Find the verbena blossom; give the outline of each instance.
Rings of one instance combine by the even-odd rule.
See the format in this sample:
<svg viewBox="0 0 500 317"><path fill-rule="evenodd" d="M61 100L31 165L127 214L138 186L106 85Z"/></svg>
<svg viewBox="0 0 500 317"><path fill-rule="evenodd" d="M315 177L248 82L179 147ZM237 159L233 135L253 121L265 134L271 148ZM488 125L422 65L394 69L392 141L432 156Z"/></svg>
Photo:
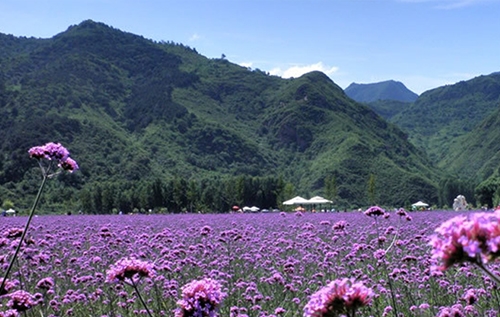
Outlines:
<svg viewBox="0 0 500 317"><path fill-rule="evenodd" d="M200 280L195 280L182 287L182 298L177 303L180 307L175 310L175 317L211 317L218 316L218 310L223 300L227 294L221 291L221 286L218 281L208 278Z"/></svg>
<svg viewBox="0 0 500 317"><path fill-rule="evenodd" d="M7 279L4 284L3 288L1 289L0 290L0 296L8 293L16 286L16 282L12 281ZM0 285L3 281L3 278L0 278Z"/></svg>
<svg viewBox="0 0 500 317"><path fill-rule="evenodd" d="M385 216L386 213L385 210L378 206L373 206L369 208L364 212L365 215L370 216L376 216L374 217L381 216Z"/></svg>
<svg viewBox="0 0 500 317"><path fill-rule="evenodd" d="M15 310L19 312L23 312L30 309L31 308L37 304L37 302L31 294L27 292L22 290L18 290L18 291L12 293L7 296L9 296L9 300L7 304L7 308L8 307Z"/></svg>
<svg viewBox="0 0 500 317"><path fill-rule="evenodd" d="M28 152L31 157L39 160L44 159L57 162L58 166L64 170L72 172L80 168L74 160L69 157L70 153L65 147L58 143L49 142L42 146L37 146L30 148Z"/></svg>
<svg viewBox="0 0 500 317"><path fill-rule="evenodd" d="M477 213L466 216L461 215L453 218L443 223L435 230L436 234L431 237L430 244L433 248L432 254L432 258L441 263L438 269L445 270L455 264L465 262L477 263L481 262L486 263L500 256L500 212L492 213Z"/></svg>
<svg viewBox="0 0 500 317"><path fill-rule="evenodd" d="M126 279L132 280L135 277L146 277L151 278L155 276L154 264L133 258L123 258L118 261L107 270L107 282L123 281Z"/></svg>
<svg viewBox="0 0 500 317"><path fill-rule="evenodd" d="M50 277L47 277L42 279L37 283L36 288L37 286L37 288L49 290L49 289L53 288L54 284L54 280Z"/></svg>
<svg viewBox="0 0 500 317"><path fill-rule="evenodd" d="M374 294L373 290L365 286L360 282L356 282L352 279L343 278L345 279L338 279L331 282L312 295L309 301L304 308L304 317L323 317L338 316L342 314L349 316L354 316L356 310L361 307L370 305Z"/></svg>
<svg viewBox="0 0 500 317"><path fill-rule="evenodd" d="M20 316L19 312L17 310L13 309L8 309L7 311L1 312L0 313L0 317L16 317Z"/></svg>

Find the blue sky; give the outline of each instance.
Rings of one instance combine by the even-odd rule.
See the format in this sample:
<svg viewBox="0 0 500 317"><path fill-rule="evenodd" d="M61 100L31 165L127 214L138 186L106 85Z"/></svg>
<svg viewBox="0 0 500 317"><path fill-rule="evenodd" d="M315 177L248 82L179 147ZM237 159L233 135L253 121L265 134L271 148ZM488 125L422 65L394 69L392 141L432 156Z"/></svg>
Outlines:
<svg viewBox="0 0 500 317"><path fill-rule="evenodd" d="M343 89L351 83L372 83L391 79L403 82L411 90L419 94L430 89L498 71L500 71L500 0L120 0L0 0L0 33L31 37L49 38L86 19L102 22L115 28L156 40L172 41L193 47L202 55L215 59L224 54L229 61L284 77L295 77L312 70L321 70Z"/></svg>

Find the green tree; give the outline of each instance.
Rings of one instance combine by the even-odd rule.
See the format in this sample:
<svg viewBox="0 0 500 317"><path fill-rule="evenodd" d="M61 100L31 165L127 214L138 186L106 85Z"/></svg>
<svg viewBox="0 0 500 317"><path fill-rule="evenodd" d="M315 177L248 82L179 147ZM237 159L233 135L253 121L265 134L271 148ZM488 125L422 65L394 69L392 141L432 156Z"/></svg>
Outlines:
<svg viewBox="0 0 500 317"><path fill-rule="evenodd" d="M95 213L102 214L103 210L102 197L102 187L101 189L100 185L96 185L94 189L92 198L93 202L93 212Z"/></svg>
<svg viewBox="0 0 500 317"><path fill-rule="evenodd" d="M112 184L106 184L105 187L102 192L102 212L105 213L111 213L113 209L114 207L115 209L115 192Z"/></svg>
<svg viewBox="0 0 500 317"><path fill-rule="evenodd" d="M93 211L93 204L92 195L91 191L87 188L83 188L80 192L80 202L81 208L84 213L92 213Z"/></svg>
<svg viewBox="0 0 500 317"><path fill-rule="evenodd" d="M337 197L338 190L336 182L336 179L334 175L329 175L325 177L324 182L324 186L325 186L324 190L326 198L335 201Z"/></svg>
<svg viewBox="0 0 500 317"><path fill-rule="evenodd" d="M375 205L376 190L376 186L375 175L371 173L370 172L368 183L368 194L369 202L371 205Z"/></svg>
<svg viewBox="0 0 500 317"><path fill-rule="evenodd" d="M188 209L189 213L194 211L193 209L197 207L198 207L199 193L199 189L196 181L192 180L190 181L189 181L186 193L186 197L188 205Z"/></svg>
<svg viewBox="0 0 500 317"><path fill-rule="evenodd" d="M6 210L11 209L13 209L15 205L14 205L13 201L9 199L5 199L2 204L2 208Z"/></svg>

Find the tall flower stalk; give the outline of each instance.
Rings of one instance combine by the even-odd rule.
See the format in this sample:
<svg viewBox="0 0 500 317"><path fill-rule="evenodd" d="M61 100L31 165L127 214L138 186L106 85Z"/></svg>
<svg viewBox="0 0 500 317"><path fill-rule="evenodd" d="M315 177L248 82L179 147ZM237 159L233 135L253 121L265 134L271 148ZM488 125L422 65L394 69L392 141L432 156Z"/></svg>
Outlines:
<svg viewBox="0 0 500 317"><path fill-rule="evenodd" d="M383 268L386 274L387 282L388 286L389 286L392 304L394 311L394 315L398 317L398 309L391 277L388 270L387 263L385 259L385 256L392 246L392 244L385 250L382 249L382 244L380 231L378 222L378 218L381 216L387 218L390 216L385 210L378 206L373 206L364 211L365 215L369 216L374 218L377 235L378 246L382 252L380 252L380 263L382 263ZM397 232L395 236L397 236Z"/></svg>
<svg viewBox="0 0 500 317"><path fill-rule="evenodd" d="M60 144L51 142L41 146L32 147L28 152L31 157L37 159L40 168L42 173L42 181L32 207L30 211L29 216L22 233L18 244L3 277L2 283L0 285L0 293L3 291L9 275L20 250L41 197L41 195L45 186L47 179L51 178L58 174L63 170L73 172L79 168L78 163L69 157L70 154L68 150Z"/></svg>
<svg viewBox="0 0 500 317"><path fill-rule="evenodd" d="M117 282L119 283L123 283L132 287L135 291L141 303L147 312L148 316L152 317L152 314L142 296L137 286L140 279L144 277L149 278L153 278L156 273L154 269L154 265L150 263L133 258L123 258L110 267L110 268L107 272L107 281L111 283Z"/></svg>

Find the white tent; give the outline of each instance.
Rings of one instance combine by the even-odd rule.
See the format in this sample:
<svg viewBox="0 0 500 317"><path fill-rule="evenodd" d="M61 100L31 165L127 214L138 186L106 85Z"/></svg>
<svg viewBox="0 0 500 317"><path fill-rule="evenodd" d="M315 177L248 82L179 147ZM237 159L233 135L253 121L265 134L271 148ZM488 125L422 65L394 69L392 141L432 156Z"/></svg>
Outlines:
<svg viewBox="0 0 500 317"><path fill-rule="evenodd" d="M253 206L250 208L250 211L255 212L259 211L261 209L259 207Z"/></svg>
<svg viewBox="0 0 500 317"><path fill-rule="evenodd" d="M324 198L320 196L316 196L309 199L309 204L320 204L333 203L332 201Z"/></svg>
<svg viewBox="0 0 500 317"><path fill-rule="evenodd" d="M430 206L428 204L421 201L419 201L417 202L413 204L412 203L412 207L426 207Z"/></svg>
<svg viewBox="0 0 500 317"><path fill-rule="evenodd" d="M309 202L310 201L306 199L299 196L297 196L293 198L284 202L283 201L283 205L297 205L308 204Z"/></svg>
<svg viewBox="0 0 500 317"><path fill-rule="evenodd" d="M5 211L5 212L9 214L14 214L15 212L15 210L11 208Z"/></svg>

